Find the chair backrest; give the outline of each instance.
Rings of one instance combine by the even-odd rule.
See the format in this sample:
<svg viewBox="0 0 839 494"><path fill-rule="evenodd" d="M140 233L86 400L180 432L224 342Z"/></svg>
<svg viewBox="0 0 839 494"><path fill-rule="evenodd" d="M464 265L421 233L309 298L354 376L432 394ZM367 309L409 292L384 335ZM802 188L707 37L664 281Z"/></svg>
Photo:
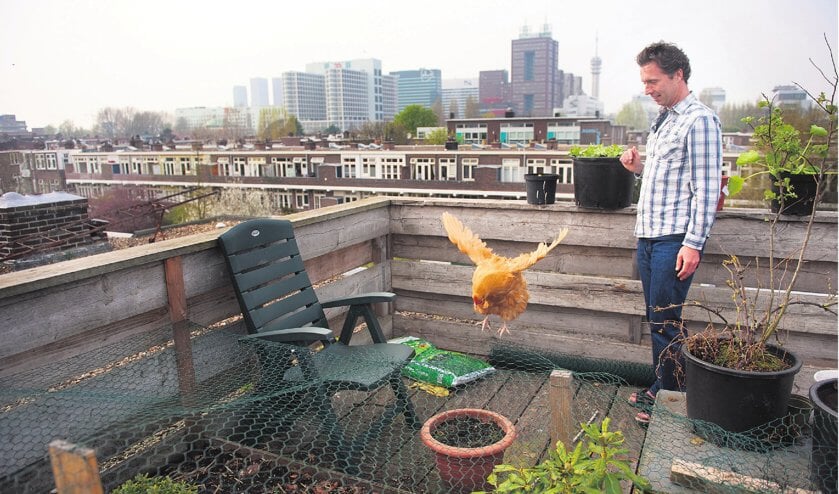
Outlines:
<svg viewBox="0 0 839 494"><path fill-rule="evenodd" d="M290 221L277 219L255 219L240 223L221 235L218 239L233 281L234 287L248 331L252 333L310 326L328 328L328 322L306 272Z"/></svg>

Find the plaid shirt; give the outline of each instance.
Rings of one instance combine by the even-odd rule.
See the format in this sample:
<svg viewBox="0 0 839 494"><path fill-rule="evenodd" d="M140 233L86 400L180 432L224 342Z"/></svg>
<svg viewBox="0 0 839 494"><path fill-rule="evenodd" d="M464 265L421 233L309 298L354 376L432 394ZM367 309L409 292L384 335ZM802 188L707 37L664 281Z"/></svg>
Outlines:
<svg viewBox="0 0 839 494"><path fill-rule="evenodd" d="M685 234L684 245L698 250L702 249L713 225L721 187L722 143L720 123L715 113L691 94L667 111L668 115L656 131L651 130L646 147L646 159L637 212L635 235L640 238L654 238L668 235Z"/></svg>

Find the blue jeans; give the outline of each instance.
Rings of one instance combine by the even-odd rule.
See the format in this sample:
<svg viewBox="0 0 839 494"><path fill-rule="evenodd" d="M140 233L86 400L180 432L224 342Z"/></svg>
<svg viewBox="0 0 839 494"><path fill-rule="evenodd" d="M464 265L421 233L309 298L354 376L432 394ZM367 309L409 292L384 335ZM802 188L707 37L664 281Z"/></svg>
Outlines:
<svg viewBox="0 0 839 494"><path fill-rule="evenodd" d="M649 388L654 395L660 389L683 391L684 375L676 376L684 367L684 360L681 354L681 343L686 334L682 324L682 307L676 307L656 312L655 308L685 303L693 275L684 280L679 280L675 267L678 253L682 246L684 235L671 235L655 238L639 238L638 242L636 262L644 293L647 320L650 326L652 347L652 361L656 376L656 382Z"/></svg>

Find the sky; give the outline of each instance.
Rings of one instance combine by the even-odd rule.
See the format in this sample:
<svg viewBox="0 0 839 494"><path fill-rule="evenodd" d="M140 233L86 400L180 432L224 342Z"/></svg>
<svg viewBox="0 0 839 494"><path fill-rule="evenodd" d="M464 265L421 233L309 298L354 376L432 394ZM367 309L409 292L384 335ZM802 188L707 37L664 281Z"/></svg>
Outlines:
<svg viewBox="0 0 839 494"><path fill-rule="evenodd" d="M591 60L596 50L602 61L600 96L607 113L615 113L642 90L635 56L647 44L661 39L679 45L690 58L692 69L689 87L698 94L705 87L723 87L729 103L754 102L777 85L797 82L815 93L826 89L826 82L810 60L830 74L834 72L824 36L839 56L837 0L708 0L696 1L588 0L427 0L413 3L389 0L316 1L239 0L232 2L181 0L0 0L0 114L14 114L31 128L71 121L77 126L91 128L100 109L107 107L174 113L175 108L199 106L232 106L232 86L249 84L250 77L276 78L286 71L305 71L306 63L373 58L381 60L383 72L424 68L441 69L443 79L477 78L480 70L510 69L511 40L518 38L523 25L539 32L546 23L559 44L558 68L582 76L584 91L591 93Z"/></svg>

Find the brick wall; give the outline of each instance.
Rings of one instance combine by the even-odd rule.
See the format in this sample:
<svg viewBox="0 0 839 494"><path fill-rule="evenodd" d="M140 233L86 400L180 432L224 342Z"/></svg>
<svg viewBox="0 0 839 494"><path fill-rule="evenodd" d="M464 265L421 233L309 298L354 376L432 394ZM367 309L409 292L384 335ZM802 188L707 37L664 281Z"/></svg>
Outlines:
<svg viewBox="0 0 839 494"><path fill-rule="evenodd" d="M49 193L42 196L23 196L7 194L0 198L0 258L19 257L71 249L91 244L104 238L104 234L91 234L88 213L88 202L86 198L63 193L53 193L63 198L53 202L48 202Z"/></svg>

